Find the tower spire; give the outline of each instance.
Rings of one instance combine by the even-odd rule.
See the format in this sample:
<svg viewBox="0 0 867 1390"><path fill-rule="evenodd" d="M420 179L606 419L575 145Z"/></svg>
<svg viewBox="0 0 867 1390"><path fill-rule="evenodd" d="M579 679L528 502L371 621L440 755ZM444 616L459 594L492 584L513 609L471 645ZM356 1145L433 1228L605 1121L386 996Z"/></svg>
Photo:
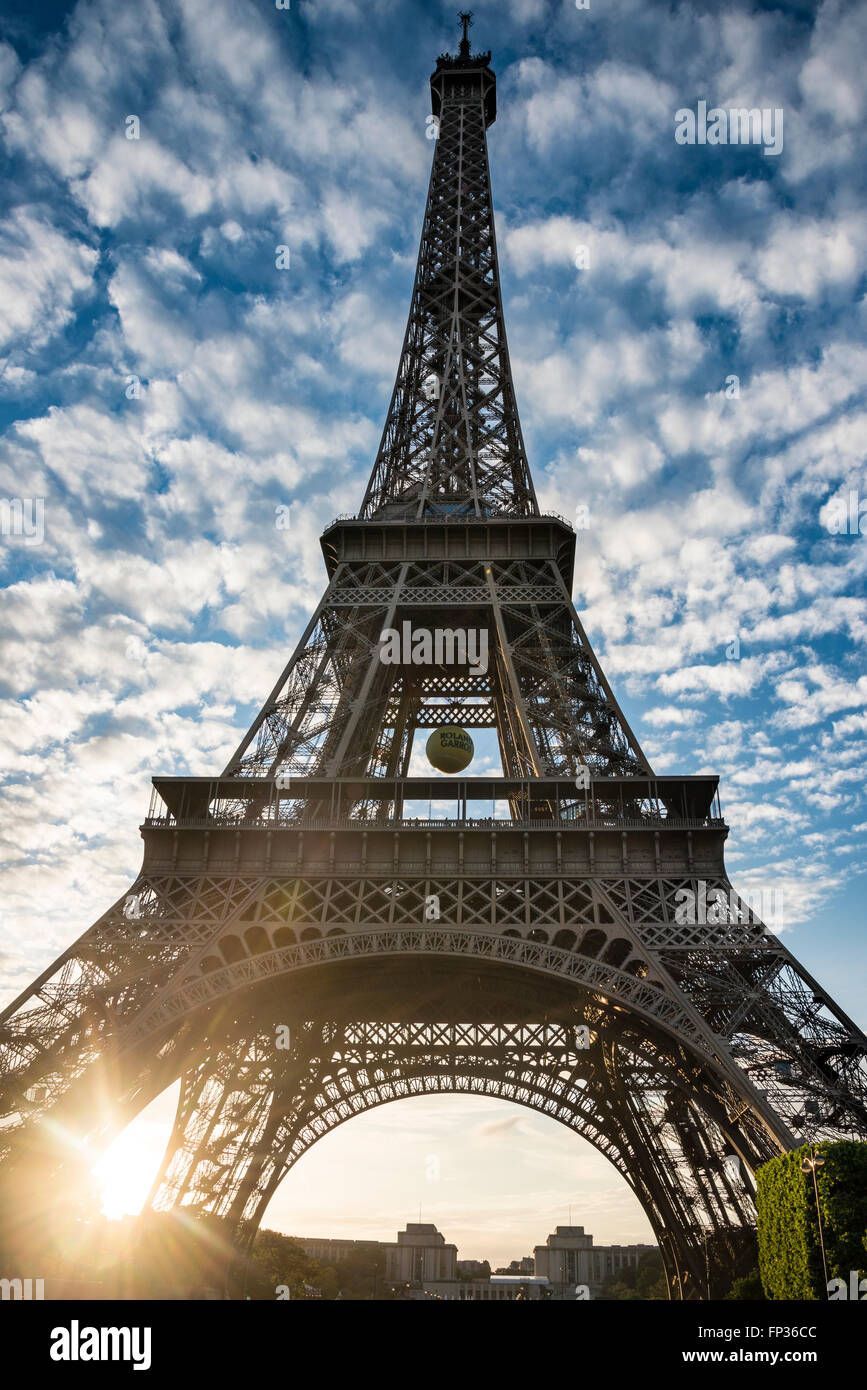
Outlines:
<svg viewBox="0 0 867 1390"><path fill-rule="evenodd" d="M461 515L526 517L539 514L523 440L511 374L501 296L487 149L487 130L496 117L496 78L490 67L490 53L471 55L468 34L471 12L461 12L462 38L459 56L441 55L431 79L434 145L433 165L407 327L392 398L361 514L365 519L423 518Z"/></svg>

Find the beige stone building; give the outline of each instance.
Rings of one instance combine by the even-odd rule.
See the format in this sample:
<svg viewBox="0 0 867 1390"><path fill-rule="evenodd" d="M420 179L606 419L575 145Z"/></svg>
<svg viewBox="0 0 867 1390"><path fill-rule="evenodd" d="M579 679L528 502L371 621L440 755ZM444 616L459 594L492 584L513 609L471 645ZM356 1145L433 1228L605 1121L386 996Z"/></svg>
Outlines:
<svg viewBox="0 0 867 1390"><path fill-rule="evenodd" d="M327 1265L332 1265L359 1251L382 1251L385 1256L384 1283L419 1285L429 1281L448 1281L456 1279L457 1247L448 1243L433 1223L408 1223L404 1231L399 1232L395 1243L366 1240L307 1238L299 1240L305 1253Z"/></svg>
<svg viewBox="0 0 867 1390"><path fill-rule="evenodd" d="M533 1259L514 1260L506 1273L486 1278L458 1279L457 1246L448 1243L433 1223L409 1223L394 1242L338 1239L301 1239L305 1253L327 1264L336 1264L359 1250L383 1252L385 1259L383 1285L404 1286L409 1297L470 1301L493 1301L551 1298L558 1300L575 1298L577 1286L586 1286L592 1299L598 1295L607 1276L619 1276L626 1268L637 1268L643 1256L657 1249L653 1244L594 1246L593 1237L580 1226L558 1226L543 1245L536 1246Z"/></svg>
<svg viewBox="0 0 867 1390"><path fill-rule="evenodd" d="M453 1244L446 1244L444 1237L433 1224L421 1223L408 1223L405 1230L398 1233L397 1243L385 1245L386 1263L385 1278L388 1283L418 1285L433 1281L450 1281L456 1279L457 1247Z"/></svg>
<svg viewBox="0 0 867 1390"><path fill-rule="evenodd" d="M593 1294L599 1291L608 1275L619 1275L625 1268L637 1268L643 1256L657 1249L655 1245L636 1244L625 1246L593 1246L593 1235L585 1233L583 1226L558 1226L553 1234L548 1236L545 1244L534 1248L535 1275L547 1278L552 1289L586 1285Z"/></svg>

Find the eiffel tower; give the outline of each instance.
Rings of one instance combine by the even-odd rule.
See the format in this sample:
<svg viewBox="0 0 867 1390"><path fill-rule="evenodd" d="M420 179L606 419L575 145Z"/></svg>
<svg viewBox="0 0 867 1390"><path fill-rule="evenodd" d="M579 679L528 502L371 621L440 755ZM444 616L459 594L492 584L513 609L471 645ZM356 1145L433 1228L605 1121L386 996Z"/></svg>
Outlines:
<svg viewBox="0 0 867 1390"><path fill-rule="evenodd" d="M576 533L564 519L539 511L519 423L504 328L487 151L497 100L490 53L472 54L466 14L457 56L441 55L432 76L433 163L406 335L379 450L359 514L334 520L320 538L329 583L289 662L222 774L209 777L157 777L143 830L144 862L133 886L0 1016L0 1179L33 1214L152 1100L180 1077L177 1115L150 1206L222 1218L237 1250L246 1250L279 1183L319 1137L371 1107L408 1096L450 1092L508 1099L558 1119L604 1154L636 1195L659 1241L672 1298L700 1298L712 1291L724 1292L754 1231L754 1170L767 1159L811 1139L867 1136L864 1062L867 1039L730 886L724 863L725 827L714 776L656 776L622 713L571 602ZM415 731L453 726L496 730L503 775L409 776ZM381 635L409 631L486 632L490 659L468 664L456 639L423 660L384 661ZM427 803L449 797L448 819L425 817Z"/></svg>

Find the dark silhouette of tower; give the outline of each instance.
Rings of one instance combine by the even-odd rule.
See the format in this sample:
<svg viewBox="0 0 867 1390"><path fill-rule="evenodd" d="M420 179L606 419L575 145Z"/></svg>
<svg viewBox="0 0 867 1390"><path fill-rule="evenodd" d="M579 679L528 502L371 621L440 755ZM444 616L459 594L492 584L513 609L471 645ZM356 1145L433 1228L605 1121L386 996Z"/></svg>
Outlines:
<svg viewBox="0 0 867 1390"><path fill-rule="evenodd" d="M539 513L510 378L485 137L497 110L489 53L472 55L465 15L458 57L440 56L430 82L437 138L407 329L382 439L359 515L334 521L321 537L329 584L285 670L223 773L209 777L155 777L140 874L131 888L0 1016L0 1181L34 1211L73 1169L77 1143L87 1140L92 1155L173 1080L183 1077L176 1123L152 1197L154 1206L222 1216L240 1249L249 1242L276 1187L298 1157L325 1132L373 1105L419 1093L466 1092L510 1099L555 1117L592 1143L617 1168L644 1207L661 1247L673 1297L704 1297L709 1231L720 1287L735 1269L754 1221L752 1173L761 1162L807 1139L867 1135L863 1035L730 887L715 776L656 777L620 709L570 601L576 534L561 517ZM409 777L415 731L452 725L496 730L504 776ZM429 821L418 810L447 795L455 802L450 819ZM486 660L468 660L467 634L485 635ZM400 659L385 660L382 633L401 634Z"/></svg>

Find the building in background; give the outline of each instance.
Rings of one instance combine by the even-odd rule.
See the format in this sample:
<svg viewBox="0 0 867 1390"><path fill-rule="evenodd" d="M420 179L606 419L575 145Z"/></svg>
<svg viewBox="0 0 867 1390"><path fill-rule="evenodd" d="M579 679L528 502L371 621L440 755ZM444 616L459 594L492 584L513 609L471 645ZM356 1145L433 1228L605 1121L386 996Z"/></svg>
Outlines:
<svg viewBox="0 0 867 1390"><path fill-rule="evenodd" d="M397 1243L385 1245L386 1264L385 1277L387 1282L398 1284L423 1285L430 1281L455 1281L457 1274L457 1247L453 1244L446 1244L444 1236L439 1232L434 1224L420 1223L408 1223L405 1230L398 1233Z"/></svg>
<svg viewBox="0 0 867 1390"><path fill-rule="evenodd" d="M627 1268L636 1269L644 1256L657 1250L657 1246L644 1244L600 1246L593 1247L593 1235L585 1233L583 1226L557 1226L555 1232L548 1236L545 1244L534 1248L535 1274L548 1280L552 1290L573 1289L579 1285L588 1286L592 1296L598 1294L607 1276L618 1276Z"/></svg>
<svg viewBox="0 0 867 1390"><path fill-rule="evenodd" d="M497 1269L494 1273L498 1276L535 1275L535 1262L533 1256L527 1256L519 1260L515 1260L511 1261L508 1267L502 1267Z"/></svg>
<svg viewBox="0 0 867 1390"><path fill-rule="evenodd" d="M408 1223L406 1229L398 1233L396 1242L365 1240L318 1238L300 1238L299 1242L307 1255L329 1265L334 1265L359 1252L383 1253L385 1261L384 1281L388 1284L407 1285L420 1288L427 1280L452 1281L457 1279L457 1246L448 1243L433 1223Z"/></svg>
<svg viewBox="0 0 867 1390"><path fill-rule="evenodd" d="M383 1242L371 1240L316 1238L312 1239L298 1238L300 1244L308 1256L326 1265L332 1266L347 1259L352 1255L361 1252L376 1252L383 1248Z"/></svg>
<svg viewBox="0 0 867 1390"><path fill-rule="evenodd" d="M357 1252L381 1252L384 1257L383 1283L406 1291L409 1298L472 1301L544 1299L575 1300L578 1286L587 1287L591 1298L598 1297L608 1276L620 1277L627 1268L636 1270L644 1256L657 1250L656 1245L593 1245L593 1237L580 1226L558 1226L543 1245L535 1247L534 1255L515 1260L491 1276L488 1261L457 1260L457 1247L447 1242L433 1223L408 1223L393 1242L317 1238L299 1240L306 1254L328 1265L337 1264Z"/></svg>
<svg viewBox="0 0 867 1390"><path fill-rule="evenodd" d="M457 1273L459 1277L469 1278L476 1277L487 1277L490 1273L490 1265L488 1261L473 1260L461 1260L457 1261Z"/></svg>

